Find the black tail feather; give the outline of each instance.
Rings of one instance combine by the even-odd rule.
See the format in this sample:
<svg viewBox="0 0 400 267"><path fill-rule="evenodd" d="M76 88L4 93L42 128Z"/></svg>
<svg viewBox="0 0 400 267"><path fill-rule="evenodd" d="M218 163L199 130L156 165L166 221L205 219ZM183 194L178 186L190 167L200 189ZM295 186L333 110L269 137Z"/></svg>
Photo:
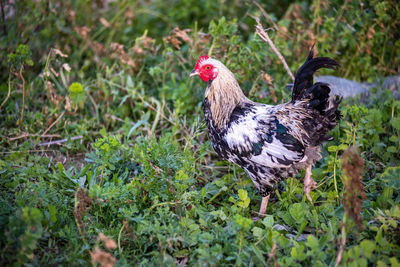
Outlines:
<svg viewBox="0 0 400 267"><path fill-rule="evenodd" d="M318 69L323 68L335 69L340 66L338 62L330 58L325 57L321 57L313 58L314 54L313 46L312 47L307 58L305 62L299 69L296 76L292 92L292 102L302 99L305 95L306 91L312 87L313 87L313 75ZM322 85L318 88L329 88L327 85L323 86ZM316 92L315 88L312 90Z"/></svg>
<svg viewBox="0 0 400 267"><path fill-rule="evenodd" d="M335 127L340 119L341 115L338 109L341 99L338 95L330 96L330 92L331 90L328 84L319 82L314 84L313 80L313 76L316 71L321 68L325 68L334 69L339 66L339 63L332 59L325 57L321 57L313 58L314 54L313 48L311 48L310 52L305 62L297 72L292 92L292 103L301 100L308 113L311 115L311 118L304 120L303 124L310 137L309 142L311 146L317 146L330 139L329 138L328 133Z"/></svg>
<svg viewBox="0 0 400 267"><path fill-rule="evenodd" d="M311 108L318 110L322 115L324 112L325 108L327 105L328 100L331 89L330 89L328 84L324 83L317 82L307 89L304 93L302 98L305 98L309 99L309 104L307 105Z"/></svg>
<svg viewBox="0 0 400 267"><path fill-rule="evenodd" d="M326 104L323 111L318 110L315 108L313 108L309 111L313 118L303 121L304 127L312 138L309 141L311 146L317 146L321 144L326 141L329 141L331 138L328 134L331 130L335 128L341 117L341 114L338 108L341 102L342 98L336 95L328 98ZM311 100L308 105L310 105L314 100Z"/></svg>

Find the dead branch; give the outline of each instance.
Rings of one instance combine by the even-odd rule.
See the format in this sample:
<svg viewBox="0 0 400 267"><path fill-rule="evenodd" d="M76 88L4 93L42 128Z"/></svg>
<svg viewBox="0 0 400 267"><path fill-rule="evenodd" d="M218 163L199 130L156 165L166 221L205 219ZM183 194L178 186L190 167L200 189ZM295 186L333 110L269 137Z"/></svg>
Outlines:
<svg viewBox="0 0 400 267"><path fill-rule="evenodd" d="M10 141L12 141L28 137L29 135L29 133L24 133L20 135L15 137L9 138L7 139Z"/></svg>
<svg viewBox="0 0 400 267"><path fill-rule="evenodd" d="M268 15L268 14L257 1L253 1L253 2L260 10L265 18L270 21L273 26L277 32L278 30L279 32L279 29L277 25L274 21L271 16Z"/></svg>
<svg viewBox="0 0 400 267"><path fill-rule="evenodd" d="M8 100L11 94L11 74L9 74L8 85L8 93L6 97L3 102L2 102L0 106L0 110L2 110L3 107ZM11 70L10 71L11 73Z"/></svg>
<svg viewBox="0 0 400 267"><path fill-rule="evenodd" d="M68 141L69 140L76 140L81 139L84 137L82 136L74 136L74 137L62 139L63 140L58 140L47 142L41 143L37 145L40 146L48 146L56 144L60 144Z"/></svg>
<svg viewBox="0 0 400 267"><path fill-rule="evenodd" d="M42 136L46 134L58 121L62 118L65 113L65 111L63 111L57 119L46 129L42 135Z"/></svg>
<svg viewBox="0 0 400 267"><path fill-rule="evenodd" d="M38 136L38 135L26 133L24 133L18 136L14 137L12 137L8 138L8 141L13 141L24 138L31 136L34 137ZM51 134L49 135L40 135L39 138L52 138L61 137L60 135L56 134Z"/></svg>
<svg viewBox="0 0 400 267"><path fill-rule="evenodd" d="M339 266L342 260L342 256L345 248L347 239L346 234L346 227L345 223L343 223L342 228L342 235L340 241L340 245L336 259L335 263L336 265L334 266Z"/></svg>
<svg viewBox="0 0 400 267"><path fill-rule="evenodd" d="M10 151L0 152L0 154L6 154L21 153L33 153L42 152L40 153L47 152L56 152L59 150L28 150L24 151Z"/></svg>
<svg viewBox="0 0 400 267"><path fill-rule="evenodd" d="M270 253L268 253L268 258L266 266L270 266L272 259L274 263L273 266L275 267L279 266L279 265L276 260L276 257L277 245L275 242L273 245Z"/></svg>
<svg viewBox="0 0 400 267"><path fill-rule="evenodd" d="M269 44L274 52L278 57L282 63L287 72L293 81L296 79L290 70L284 58L278 50L270 38L268 34L264 29L261 24L259 18L255 18L256 22L257 22L256 31L257 35L263 40Z"/></svg>

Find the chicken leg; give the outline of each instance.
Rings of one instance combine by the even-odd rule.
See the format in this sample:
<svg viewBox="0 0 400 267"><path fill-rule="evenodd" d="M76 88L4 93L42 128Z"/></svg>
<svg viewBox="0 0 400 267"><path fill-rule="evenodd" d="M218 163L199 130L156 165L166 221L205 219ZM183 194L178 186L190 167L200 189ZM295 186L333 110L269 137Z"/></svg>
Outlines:
<svg viewBox="0 0 400 267"><path fill-rule="evenodd" d="M262 197L261 207L260 205L260 207L259 214L264 215L265 215L266 210L268 205L268 200L269 202L270 195L266 195L268 196Z"/></svg>
<svg viewBox="0 0 400 267"><path fill-rule="evenodd" d="M312 173L311 168L312 170L312 165L310 165L306 168L305 172L304 183L304 191L307 198L311 203L313 203L310 194L311 188L315 189L316 187L316 182L311 178Z"/></svg>
<svg viewBox="0 0 400 267"><path fill-rule="evenodd" d="M268 205L268 200L269 202L270 195L266 195L268 196L262 197L262 199L260 209L258 215L262 216L265 215L266 210ZM261 219L259 218L261 217L254 217L251 219L255 222Z"/></svg>

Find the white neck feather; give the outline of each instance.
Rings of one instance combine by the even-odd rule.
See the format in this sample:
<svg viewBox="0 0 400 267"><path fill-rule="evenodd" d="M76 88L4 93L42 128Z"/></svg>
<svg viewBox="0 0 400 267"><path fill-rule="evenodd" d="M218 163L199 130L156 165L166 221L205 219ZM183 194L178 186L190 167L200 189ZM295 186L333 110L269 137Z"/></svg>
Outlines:
<svg viewBox="0 0 400 267"><path fill-rule="evenodd" d="M220 129L225 126L226 126L229 121L232 112L237 105L243 102L251 102L243 93L233 73L228 69L220 62L214 59L208 59L206 63L210 63L217 69L218 73L217 77L212 81L208 83L205 94L205 96L208 100L210 104L211 114L216 128Z"/></svg>

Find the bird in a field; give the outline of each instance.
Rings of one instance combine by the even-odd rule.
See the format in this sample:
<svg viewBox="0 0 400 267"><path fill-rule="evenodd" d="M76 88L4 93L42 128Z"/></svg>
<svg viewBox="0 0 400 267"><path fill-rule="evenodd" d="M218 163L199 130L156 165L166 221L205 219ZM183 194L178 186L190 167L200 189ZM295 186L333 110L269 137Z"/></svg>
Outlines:
<svg viewBox="0 0 400 267"><path fill-rule="evenodd" d="M214 149L219 156L242 167L248 174L262 196L262 200L259 214L265 214L270 194L278 183L287 178L294 177L301 170L305 169L304 186L304 191L308 200L312 202L310 192L316 185L311 172L312 166L316 160L320 159L320 145L331 138L327 134L335 127L341 117L338 107L341 101L339 96L330 96L330 89L327 83L313 83L313 75L319 68L327 68L334 69L340 65L334 60L326 57L314 57L314 52L312 47L307 59L297 72L292 90L292 98L290 102L278 105L269 105L253 102L246 97L240 87L233 73L221 62L205 55L201 56L190 76L198 75L203 81L207 82L203 107L210 140Z"/></svg>

